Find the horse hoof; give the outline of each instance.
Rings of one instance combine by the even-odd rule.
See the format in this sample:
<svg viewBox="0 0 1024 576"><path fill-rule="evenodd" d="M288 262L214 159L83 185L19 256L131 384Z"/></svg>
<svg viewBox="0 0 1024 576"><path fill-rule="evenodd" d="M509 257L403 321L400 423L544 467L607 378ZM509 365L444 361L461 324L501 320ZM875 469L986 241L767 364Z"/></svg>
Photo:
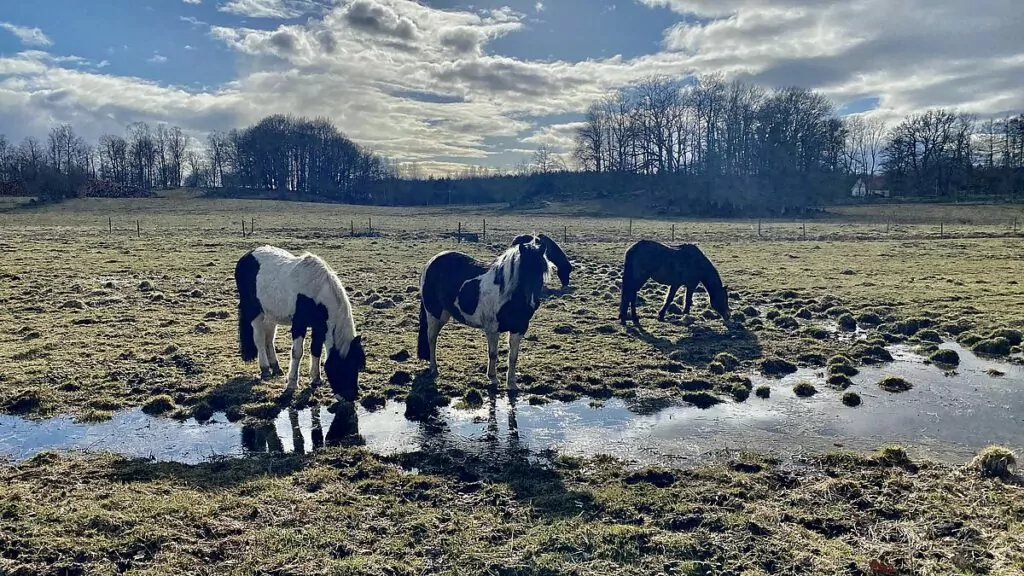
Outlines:
<svg viewBox="0 0 1024 576"><path fill-rule="evenodd" d="M271 379L272 375L271 369L269 367L265 368L260 368L260 380L267 380Z"/></svg>
<svg viewBox="0 0 1024 576"><path fill-rule="evenodd" d="M283 376L285 372L281 369L280 365L272 365L271 368L271 374L274 376Z"/></svg>

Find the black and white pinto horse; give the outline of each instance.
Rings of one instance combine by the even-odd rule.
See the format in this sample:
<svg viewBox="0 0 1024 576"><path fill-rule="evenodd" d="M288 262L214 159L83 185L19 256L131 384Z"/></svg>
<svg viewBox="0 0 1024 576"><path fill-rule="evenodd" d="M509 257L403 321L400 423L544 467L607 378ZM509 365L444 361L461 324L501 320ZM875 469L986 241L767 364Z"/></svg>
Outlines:
<svg viewBox="0 0 1024 576"><path fill-rule="evenodd" d="M574 268L573 264L569 260L566 254L554 240L545 234L541 233L536 235L528 234L523 234L515 237L512 241L511 245L516 245L533 241L535 239L545 247L545 256L556 268L559 279L563 290L569 287L570 275Z"/></svg>
<svg viewBox="0 0 1024 576"><path fill-rule="evenodd" d="M311 386L321 384L320 361L324 345L328 348L324 367L328 381L336 398L354 402L358 389L358 373L366 368L366 360L361 335L357 334L350 303L345 289L334 271L318 256L307 252L297 256L281 248L265 245L248 252L239 259L235 268L235 280L238 293L238 332L241 358L247 363L258 359L262 379L283 375L273 346L278 324L291 323L292 345L286 392L293 392L296 387L306 331L311 329L310 360Z"/></svg>
<svg viewBox="0 0 1024 576"><path fill-rule="evenodd" d="M488 343L488 363L487 374L492 383L497 383L496 370L499 334L509 332L509 347L507 388L514 391L519 348L532 317L540 304L540 299L549 268L543 243L534 240L511 246L489 264L457 251L444 251L434 256L425 266L420 283L421 304L419 319L418 358L430 361L430 374L437 375L436 348L438 335L444 325L453 317L462 324L480 329L486 334Z"/></svg>

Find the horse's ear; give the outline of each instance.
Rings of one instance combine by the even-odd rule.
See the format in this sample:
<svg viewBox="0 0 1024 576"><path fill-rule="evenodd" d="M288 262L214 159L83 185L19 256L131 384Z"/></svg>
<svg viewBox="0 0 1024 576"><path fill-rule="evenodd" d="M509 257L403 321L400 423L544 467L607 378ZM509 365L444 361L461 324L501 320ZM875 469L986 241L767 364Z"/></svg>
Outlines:
<svg viewBox="0 0 1024 576"><path fill-rule="evenodd" d="M545 242L541 241L542 242L538 242L539 250L542 255L546 253L547 244Z"/></svg>
<svg viewBox="0 0 1024 576"><path fill-rule="evenodd" d="M526 244L525 242L518 244L518 248L521 254L525 253L527 249Z"/></svg>

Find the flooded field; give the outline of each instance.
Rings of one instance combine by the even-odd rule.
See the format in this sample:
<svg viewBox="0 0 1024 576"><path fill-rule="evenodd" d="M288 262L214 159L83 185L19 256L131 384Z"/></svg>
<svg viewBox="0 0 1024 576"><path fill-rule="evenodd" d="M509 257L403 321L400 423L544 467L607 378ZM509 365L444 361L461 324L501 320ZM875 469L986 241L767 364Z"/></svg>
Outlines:
<svg viewBox="0 0 1024 576"><path fill-rule="evenodd" d="M67 417L33 421L6 415L0 416L0 454L20 460L44 449L103 450L130 456L195 464L216 456L236 456L256 452L305 452L336 444L357 444L381 455L420 451L435 452L451 449L497 455L504 451L555 452L580 456L611 455L634 463L692 466L714 456L751 450L787 456L827 452L838 447L869 451L891 442L904 445L919 455L942 461L959 462L992 442L1024 449L1024 366L980 358L958 345L946 343L939 348L957 351L961 363L954 371L940 368L904 346L891 346L894 361L861 369L848 390L857 392L863 401L857 408L842 405L839 392L823 384L824 371L805 368L779 379L750 374L755 385L771 388L768 398L751 397L744 402L725 402L703 409L662 398L652 406L639 399L576 400L535 405L492 392L479 409L444 407L426 420L405 418L405 403L393 400L370 412L361 406L339 418L326 406L283 409L273 422L230 423L222 412L202 423L149 416L137 408L117 412L109 422L79 424ZM914 387L903 393L886 392L876 385L885 376L905 377ZM811 397L798 397L792 390L797 382L811 382L820 389Z"/></svg>

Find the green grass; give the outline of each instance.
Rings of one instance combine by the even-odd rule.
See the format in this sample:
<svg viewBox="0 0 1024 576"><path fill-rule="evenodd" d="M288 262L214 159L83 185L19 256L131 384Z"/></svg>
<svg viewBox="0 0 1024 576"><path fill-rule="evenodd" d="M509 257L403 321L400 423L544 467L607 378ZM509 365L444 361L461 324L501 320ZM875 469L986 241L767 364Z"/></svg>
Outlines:
<svg viewBox="0 0 1024 576"><path fill-rule="evenodd" d="M117 409L145 406L167 417L204 419L217 410L256 429L286 406L329 401L329 386L308 390L308 351L295 398L283 398L284 380L259 381L257 368L237 359L233 265L244 251L263 242L318 253L337 269L350 294L369 357L357 400L370 410L395 397L416 411L454 402L474 408L486 383L486 341L481 332L450 323L439 337L441 377L432 385L420 376L426 364L415 359L418 275L424 263L440 250L455 248L490 259L518 233L541 230L560 240L577 266L570 292L550 294L534 318L519 359L520 387L531 405L578 398L635 397L652 392L701 407L745 400L753 387L743 374L890 362L883 345L931 329L945 338L1016 341L1024 324L1019 261L1024 239L996 236L1007 207L964 208L972 224L957 224L958 208L912 207L887 234L883 208L844 207L840 216L808 222L806 241L799 222L764 222L760 239L754 222L635 220L631 239L628 220L587 216L585 209L556 205L545 211L514 213L497 206L411 209L172 197L146 200L79 200L38 210L4 212L0 240L0 358L0 410L36 418L69 412L82 422L107 419ZM840 453L811 458L795 467L765 459L699 463L692 470L634 469L609 458L557 458L547 465L512 454L496 461L458 451L428 451L384 459L359 448L328 448L309 455L268 455L189 466L98 455L75 457L44 454L20 465L0 464L0 573L144 573L435 574L869 573L872 559L911 573L950 573L950 562L965 562L962 572L1009 574L1024 571L1024 513L1014 488L965 468L909 461L905 451L872 458ZM639 236L667 240L674 223L677 241L697 241L719 268L742 326L728 331L719 320L704 318L708 296L698 293L690 316L655 320L666 287L651 283L641 292L643 331L617 325L618 277L625 248ZM791 319L815 323L852 317L868 332L861 343L794 328ZM457 245L443 235L457 227L478 232L487 218L487 242ZM380 236L349 237L349 221L361 233L371 222ZM287 364L287 327L277 341L279 357ZM255 218L256 233L243 239L240 222ZM503 381L506 350L502 342L498 370ZM759 385L754 394L768 399L770 388Z"/></svg>

